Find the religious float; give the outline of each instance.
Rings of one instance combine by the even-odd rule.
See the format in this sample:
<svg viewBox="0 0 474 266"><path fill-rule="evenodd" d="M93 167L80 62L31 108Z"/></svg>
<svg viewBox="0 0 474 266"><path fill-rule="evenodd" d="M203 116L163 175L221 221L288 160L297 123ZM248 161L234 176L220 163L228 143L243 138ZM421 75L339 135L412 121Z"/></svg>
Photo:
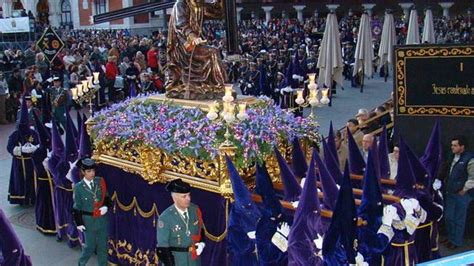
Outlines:
<svg viewBox="0 0 474 266"><path fill-rule="evenodd" d="M132 98L97 113L88 121L90 134L94 144L94 156L100 164L98 173L106 178L113 201L112 217L110 221L109 260L114 264L142 265L156 263L157 259L154 248L156 244L156 226L159 213L172 204L170 194L165 191L164 184L179 177L193 186L192 201L201 207L205 225L204 230L207 240L207 245L201 261L207 265L226 264L226 232L229 208L229 204L232 199L232 188L225 164L225 155L231 157L248 187L254 187L256 163L265 163L273 180L279 183L279 168L272 148L277 147L288 159L291 152L291 140L296 137L300 139L309 154L309 147L319 142L320 138L318 124L314 118L295 117L293 113L281 109L266 97L258 98L232 95L231 87L227 86L225 95L221 101L194 101L168 98L163 95L155 95Z"/></svg>
<svg viewBox="0 0 474 266"><path fill-rule="evenodd" d="M298 137L309 154L309 147L319 142L318 124L312 114L310 118L295 117L293 113L280 108L267 98L257 98L238 95L231 85L224 84L227 78L219 50L209 45L202 34L203 20L225 18L227 26L227 60L239 60L234 0L224 0L202 3L190 0L175 2L168 28L167 64L164 68L166 80L166 94L132 98L97 113L88 121L88 129L94 144L94 156L100 164L98 174L105 177L113 204L109 228L109 262L116 265L153 265L159 261L155 253L157 221L160 213L173 203L165 187L165 183L178 177L192 185L192 202L200 206L203 216L206 247L201 257L202 265L227 265L226 240L229 210L232 197L232 189L225 162L225 156L229 156L237 168L241 177L250 188L255 184L255 164L265 162L273 181L279 180L279 168L272 152L275 146L288 158L291 140ZM303 94L303 90L298 90L296 102L302 106L315 106L320 103L314 73L312 74L307 98ZM323 90L321 104L329 103L328 90Z"/></svg>

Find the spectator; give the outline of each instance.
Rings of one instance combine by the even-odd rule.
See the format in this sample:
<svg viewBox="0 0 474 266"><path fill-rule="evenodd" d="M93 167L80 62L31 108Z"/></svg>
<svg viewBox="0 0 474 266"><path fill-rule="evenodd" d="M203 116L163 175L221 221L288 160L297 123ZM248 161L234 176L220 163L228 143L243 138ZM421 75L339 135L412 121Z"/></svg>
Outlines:
<svg viewBox="0 0 474 266"><path fill-rule="evenodd" d="M343 141L341 132L338 130L335 135L335 141L337 152L338 159L341 172L345 171L344 170L345 164L348 158L348 146Z"/></svg>
<svg viewBox="0 0 474 266"><path fill-rule="evenodd" d="M29 48L25 50L24 55L24 63L26 67L29 67L35 65L36 48L36 44L34 43L32 43Z"/></svg>
<svg viewBox="0 0 474 266"><path fill-rule="evenodd" d="M465 136L457 136L451 139L451 145L452 157L448 161L449 168L446 175L445 184L446 195L445 202L445 220L448 237L448 241L446 245L449 249L454 249L463 245L464 232L467 212L470 203L474 194L474 153L467 151L468 145L467 140Z"/></svg>
<svg viewBox="0 0 474 266"><path fill-rule="evenodd" d="M365 134L363 137L362 141L362 145L360 149L360 151L363 157L365 162L367 163L368 155L368 153L374 141L374 136L371 134Z"/></svg>
<svg viewBox="0 0 474 266"><path fill-rule="evenodd" d="M398 144L395 143L393 148L393 152L388 155L389 159L390 169L390 177L389 179L395 180L397 175L398 167L399 153L399 149Z"/></svg>
<svg viewBox="0 0 474 266"><path fill-rule="evenodd" d="M110 103L115 101L115 87L114 89L115 79L118 74L119 76L118 66L117 68L116 61L116 57L112 56L108 58L108 62L107 62L105 74L106 80L106 86L108 89L108 95Z"/></svg>
<svg viewBox="0 0 474 266"><path fill-rule="evenodd" d="M160 67L159 64L159 53L157 49L157 45L155 44L154 43L147 53L147 62L148 66L152 71L156 73L159 72Z"/></svg>
<svg viewBox="0 0 474 266"><path fill-rule="evenodd" d="M346 124L346 126L349 130L353 136L356 143L360 148L362 144L363 133L358 129L359 122L355 119L349 119ZM348 144L347 140L347 136L346 136L344 141L346 145Z"/></svg>
<svg viewBox="0 0 474 266"><path fill-rule="evenodd" d="M36 54L36 60L35 64L38 71L41 75L43 80L45 80L49 78L49 65L46 60L44 54L40 52L41 53Z"/></svg>
<svg viewBox="0 0 474 266"><path fill-rule="evenodd" d="M5 79L3 72L0 72L0 124L2 124L3 125L8 123L8 121L6 119L6 101L9 95L8 85Z"/></svg>

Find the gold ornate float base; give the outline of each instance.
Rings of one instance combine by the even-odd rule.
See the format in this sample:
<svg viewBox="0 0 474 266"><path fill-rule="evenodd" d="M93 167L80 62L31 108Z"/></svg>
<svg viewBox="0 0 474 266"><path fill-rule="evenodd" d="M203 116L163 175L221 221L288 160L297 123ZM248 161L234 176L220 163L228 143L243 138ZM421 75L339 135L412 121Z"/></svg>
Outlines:
<svg viewBox="0 0 474 266"><path fill-rule="evenodd" d="M94 157L98 162L119 168L125 171L140 175L144 180L151 184L158 182L163 183L179 178L189 183L196 188L220 194L225 197L232 197L232 190L230 180L227 172L225 160L226 155L233 157L235 152L235 147L223 146L219 147L219 154L214 160L202 160L177 154L168 154L157 148L153 148L144 145L134 146L131 144L95 141ZM202 101L196 101L169 99L163 95L149 96L150 100L171 102L184 108L196 108L207 109L212 100ZM247 167L238 169L241 177L249 187L255 186L255 165L251 165ZM275 157L272 155L265 160L268 171L273 181L280 182L280 171ZM286 142L279 144L279 151L289 160L292 148ZM245 102L250 105L257 100L252 97L238 96L237 102ZM88 121L88 125L92 125L95 121Z"/></svg>

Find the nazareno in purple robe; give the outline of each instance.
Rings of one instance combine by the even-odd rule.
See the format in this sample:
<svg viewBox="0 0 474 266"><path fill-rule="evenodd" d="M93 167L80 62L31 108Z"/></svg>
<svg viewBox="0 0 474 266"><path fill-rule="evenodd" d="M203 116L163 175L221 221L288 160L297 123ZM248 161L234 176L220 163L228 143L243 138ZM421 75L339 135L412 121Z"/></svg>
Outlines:
<svg viewBox="0 0 474 266"><path fill-rule="evenodd" d="M28 129L23 130L16 130L10 135L7 146L8 152L13 156L12 160L10 178L8 199L11 204L29 205L35 203L35 190L36 174L32 157L32 154L28 154L24 153L20 156L13 155L14 148L19 145L24 145L28 142L36 146L39 142L37 134L34 130Z"/></svg>
<svg viewBox="0 0 474 266"><path fill-rule="evenodd" d="M35 206L36 222L36 226L39 231L45 234L56 234L56 230L54 214L54 204L53 200L54 196L54 185L52 176L49 171L44 168L43 162L47 156L47 152L45 147L40 146L33 156L34 163L37 176L37 181L36 202Z"/></svg>
<svg viewBox="0 0 474 266"><path fill-rule="evenodd" d="M0 248L1 252L0 261L0 265L4 265L8 266L12 265L19 266L28 266L32 265L30 257L26 255L22 246L8 219L2 210L0 208Z"/></svg>
<svg viewBox="0 0 474 266"><path fill-rule="evenodd" d="M80 244L78 231L74 223L72 214L73 204L73 195L72 182L66 178L66 176L69 170L69 163L63 160L58 164L53 172L55 187L54 191L55 203L55 212L57 228L57 239L67 239L69 247L74 247Z"/></svg>

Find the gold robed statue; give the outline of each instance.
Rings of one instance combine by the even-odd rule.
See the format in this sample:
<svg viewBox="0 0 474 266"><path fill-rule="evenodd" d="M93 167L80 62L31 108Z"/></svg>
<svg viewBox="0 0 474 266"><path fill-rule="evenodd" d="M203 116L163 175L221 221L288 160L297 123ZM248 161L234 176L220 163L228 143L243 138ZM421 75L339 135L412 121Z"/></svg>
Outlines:
<svg viewBox="0 0 474 266"><path fill-rule="evenodd" d="M166 77L166 96L172 98L196 100L215 99L222 97L224 94L224 84L227 78L226 73L217 48L207 45L207 41L203 37L202 27L204 19L222 19L225 13L223 0L217 0L217 2L205 3L204 0L177 0L173 8L169 22L168 33Z"/></svg>

